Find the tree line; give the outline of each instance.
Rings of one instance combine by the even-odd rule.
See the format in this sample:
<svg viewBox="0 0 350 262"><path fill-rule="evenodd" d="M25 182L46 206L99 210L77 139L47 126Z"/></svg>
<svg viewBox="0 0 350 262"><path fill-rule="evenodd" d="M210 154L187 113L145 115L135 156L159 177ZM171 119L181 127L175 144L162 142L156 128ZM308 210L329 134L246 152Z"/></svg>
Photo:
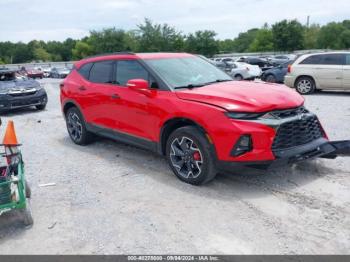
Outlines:
<svg viewBox="0 0 350 262"><path fill-rule="evenodd" d="M139 52L159 52L163 51L176 52L187 52L200 54L210 57L218 53L241 52L290 51L306 49L350 49L350 19L342 22L331 22L323 26L316 24L309 26L302 25L298 20L282 20L270 26L266 24L260 28L254 28L240 34L234 39L216 40L217 32L209 30L202 30L187 34L182 33L174 27L167 24L157 24L146 18L142 24L137 25L137 29L128 31L114 27L96 31L91 31L90 35L78 40L68 38L64 41L46 41L33 40L27 43L0 42L0 64L9 63L19 63L35 61L67 61L76 60L96 54L122 51Z"/></svg>

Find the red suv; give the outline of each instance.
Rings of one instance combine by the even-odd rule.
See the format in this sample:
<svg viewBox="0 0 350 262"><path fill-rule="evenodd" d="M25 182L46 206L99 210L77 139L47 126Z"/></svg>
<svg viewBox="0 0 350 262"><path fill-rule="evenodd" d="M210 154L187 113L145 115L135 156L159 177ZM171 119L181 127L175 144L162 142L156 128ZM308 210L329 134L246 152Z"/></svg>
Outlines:
<svg viewBox="0 0 350 262"><path fill-rule="evenodd" d="M69 134L74 143L81 145L89 143L95 134L100 135L152 150L166 156L171 168L178 178L190 184L202 184L212 179L220 171L236 170L241 166L264 168L273 165L287 164L319 156L334 157L336 148L328 139L316 116L303 107L304 99L293 90L283 86L271 84L240 81L234 81L225 73L201 57L184 53L117 53L86 58L76 63L72 71L61 85L61 103Z"/></svg>

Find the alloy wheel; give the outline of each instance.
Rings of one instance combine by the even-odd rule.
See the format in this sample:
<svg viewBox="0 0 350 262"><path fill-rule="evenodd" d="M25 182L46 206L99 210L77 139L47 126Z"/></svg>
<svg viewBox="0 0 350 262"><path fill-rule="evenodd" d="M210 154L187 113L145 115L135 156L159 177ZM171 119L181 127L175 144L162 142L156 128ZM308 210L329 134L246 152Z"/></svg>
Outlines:
<svg viewBox="0 0 350 262"><path fill-rule="evenodd" d="M70 112L68 115L67 120L67 125L68 131L74 141L78 141L81 139L82 135L82 124L80 119L78 115L74 112Z"/></svg>
<svg viewBox="0 0 350 262"><path fill-rule="evenodd" d="M184 137L174 139L171 144L170 157L172 165L176 168L178 174L185 178L196 178L200 175L202 170L203 160L202 154L200 150L193 140L187 137L183 136Z"/></svg>
<svg viewBox="0 0 350 262"><path fill-rule="evenodd" d="M305 94L311 91L312 89L312 83L311 81L307 79L302 79L304 80L299 81L297 85L297 90L298 88L299 92Z"/></svg>

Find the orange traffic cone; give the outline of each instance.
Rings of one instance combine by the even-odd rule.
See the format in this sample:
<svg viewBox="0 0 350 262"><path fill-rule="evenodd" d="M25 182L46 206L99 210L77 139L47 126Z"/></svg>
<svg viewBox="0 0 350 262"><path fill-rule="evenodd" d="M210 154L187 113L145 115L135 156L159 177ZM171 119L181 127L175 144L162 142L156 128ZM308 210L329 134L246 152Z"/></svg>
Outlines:
<svg viewBox="0 0 350 262"><path fill-rule="evenodd" d="M17 146L18 144L18 143L14 127L14 123L11 119L8 123L5 134L3 140L3 144L6 146Z"/></svg>

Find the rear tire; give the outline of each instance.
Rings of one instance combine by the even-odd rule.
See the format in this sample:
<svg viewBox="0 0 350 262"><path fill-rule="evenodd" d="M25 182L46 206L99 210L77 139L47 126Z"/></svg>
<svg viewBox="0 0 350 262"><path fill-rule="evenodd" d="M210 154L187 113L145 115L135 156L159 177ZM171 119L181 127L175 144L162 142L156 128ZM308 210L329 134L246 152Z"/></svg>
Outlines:
<svg viewBox="0 0 350 262"><path fill-rule="evenodd" d="M66 122L67 130L72 141L76 144L81 145L85 145L90 143L93 139L93 134L89 132L86 128L85 120L84 119L81 113L76 107L71 107L73 108L69 108L65 116L66 120Z"/></svg>
<svg viewBox="0 0 350 262"><path fill-rule="evenodd" d="M31 208L30 200L28 199L26 199L26 208L20 210L20 213L22 217L24 225L27 226L32 226L34 222L32 215Z"/></svg>
<svg viewBox="0 0 350 262"><path fill-rule="evenodd" d="M303 95L312 94L315 90L316 88L314 80L310 77L305 77L307 76L298 78L296 82L295 83L295 87L298 93L302 94Z"/></svg>
<svg viewBox="0 0 350 262"><path fill-rule="evenodd" d="M265 79L266 82L272 83L276 83L276 79L274 75L270 74L268 74Z"/></svg>
<svg viewBox="0 0 350 262"><path fill-rule="evenodd" d="M31 198L31 189L28 182L27 181L26 179L25 181L25 186L26 198L29 198L27 199Z"/></svg>
<svg viewBox="0 0 350 262"><path fill-rule="evenodd" d="M175 130L168 138L166 146L166 156L170 167L174 173L180 180L193 185L202 185L212 180L216 176L217 172L215 165L215 159L212 147L203 133L199 128L192 126L187 126Z"/></svg>
<svg viewBox="0 0 350 262"><path fill-rule="evenodd" d="M236 81L240 81L244 79L243 78L242 75L238 74L239 75L235 75L234 78Z"/></svg>

